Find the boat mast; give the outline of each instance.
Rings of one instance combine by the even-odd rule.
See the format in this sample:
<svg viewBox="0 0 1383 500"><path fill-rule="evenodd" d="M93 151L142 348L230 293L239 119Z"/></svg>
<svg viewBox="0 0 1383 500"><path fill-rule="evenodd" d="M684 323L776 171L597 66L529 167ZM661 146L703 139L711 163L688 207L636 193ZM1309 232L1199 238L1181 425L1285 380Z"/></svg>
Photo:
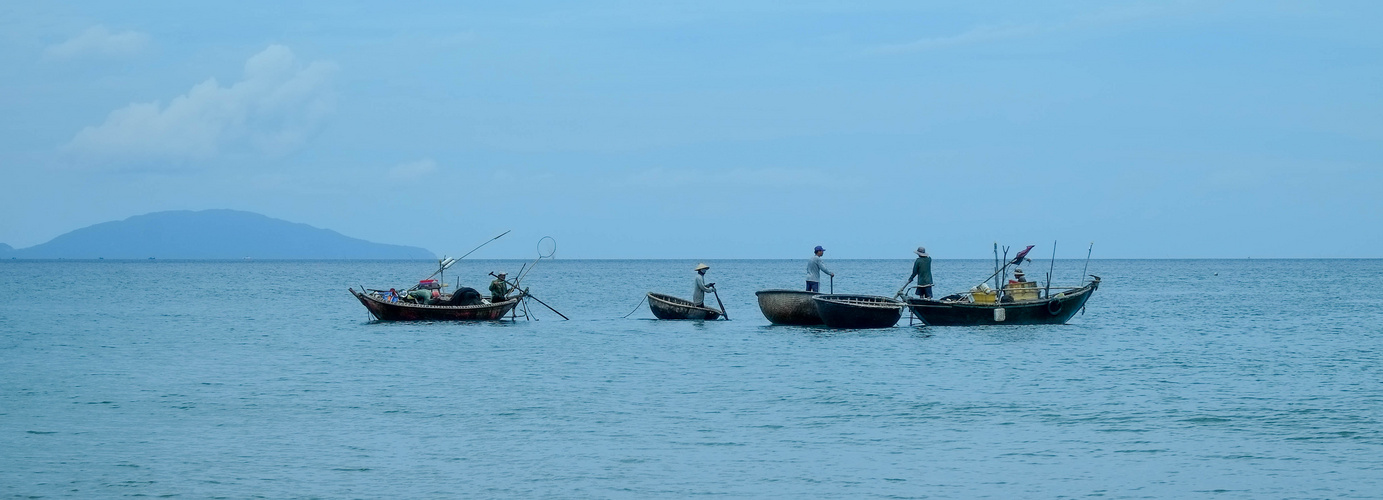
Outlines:
<svg viewBox="0 0 1383 500"><path fill-rule="evenodd" d="M996 277L999 272L999 263L998 246L997 241L994 244L993 252L994 252L994 274ZM996 278L995 282L996 284L995 288L998 289L998 281Z"/></svg>
<svg viewBox="0 0 1383 500"><path fill-rule="evenodd" d="M1080 284L1083 285L1088 271L1088 265L1093 248L1093 240L1089 246L1087 255L1087 259L1084 266L1080 280Z"/></svg>
<svg viewBox="0 0 1383 500"><path fill-rule="evenodd" d="M1045 295L1049 298L1050 294L1051 282L1054 269L1055 254L1057 246L1057 242L1058 241L1054 240L1053 245L1053 251L1051 255L1051 261L1049 265L1049 272L1047 275L1047 283Z"/></svg>

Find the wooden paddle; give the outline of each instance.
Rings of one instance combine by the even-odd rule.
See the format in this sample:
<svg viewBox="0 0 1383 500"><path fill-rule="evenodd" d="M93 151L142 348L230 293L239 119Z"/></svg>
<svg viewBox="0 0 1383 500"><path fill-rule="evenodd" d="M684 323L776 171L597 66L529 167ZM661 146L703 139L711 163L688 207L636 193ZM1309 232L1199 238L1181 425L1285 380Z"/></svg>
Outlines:
<svg viewBox="0 0 1383 500"><path fill-rule="evenodd" d="M718 295L718 291L713 287L712 291L716 298L721 310L722 316L727 320L729 320L728 314L725 309L723 303Z"/></svg>

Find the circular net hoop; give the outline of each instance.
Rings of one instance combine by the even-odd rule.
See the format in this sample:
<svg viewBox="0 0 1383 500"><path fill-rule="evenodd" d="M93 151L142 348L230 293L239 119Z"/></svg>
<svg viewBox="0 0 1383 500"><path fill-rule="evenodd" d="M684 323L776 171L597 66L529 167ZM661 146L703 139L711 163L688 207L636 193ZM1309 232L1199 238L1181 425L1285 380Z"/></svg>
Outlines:
<svg viewBox="0 0 1383 500"><path fill-rule="evenodd" d="M537 248L539 258L551 258L555 255L556 249L556 243L555 239L549 236L545 236L538 241Z"/></svg>

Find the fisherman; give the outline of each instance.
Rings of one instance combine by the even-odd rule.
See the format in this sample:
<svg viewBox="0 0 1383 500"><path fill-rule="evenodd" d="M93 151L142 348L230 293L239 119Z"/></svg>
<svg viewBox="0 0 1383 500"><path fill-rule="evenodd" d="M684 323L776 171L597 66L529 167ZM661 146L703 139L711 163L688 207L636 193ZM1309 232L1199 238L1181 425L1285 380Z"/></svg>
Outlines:
<svg viewBox="0 0 1383 500"><path fill-rule="evenodd" d="M440 289L442 285L435 280L430 279L420 280L418 285L409 290L405 296L418 304L433 305L440 301L441 295Z"/></svg>
<svg viewBox="0 0 1383 500"><path fill-rule="evenodd" d="M929 299L933 297L932 291L933 285L933 280L931 268L931 259L924 246L920 246L914 251L917 256L914 262L911 274L908 279L910 283L914 277L917 279L916 294L920 297Z"/></svg>
<svg viewBox="0 0 1383 500"><path fill-rule="evenodd" d="M711 267L703 263L697 265L694 270L698 273L695 279L692 302L698 307L704 307L704 294L707 292L715 292L715 283L706 284L704 280L705 273Z"/></svg>
<svg viewBox="0 0 1383 500"><path fill-rule="evenodd" d="M409 291L406 295L407 298L414 302L419 304L430 305L434 304L440 294L435 290L423 288Z"/></svg>
<svg viewBox="0 0 1383 500"><path fill-rule="evenodd" d="M507 295L510 290L510 287L506 280L507 273L500 272L496 274L496 279L490 284L489 289L491 293L491 303L497 303L505 301Z"/></svg>
<svg viewBox="0 0 1383 500"><path fill-rule="evenodd" d="M809 261L807 265L806 292L819 292L820 273L824 272L831 277L834 278L834 273L827 268L822 261L822 257L824 253L824 249L821 245L814 248L814 256Z"/></svg>
<svg viewBox="0 0 1383 500"><path fill-rule="evenodd" d="M1018 298L1014 295L1021 293L1014 290L1023 286L1019 283L1027 283L1024 271L1020 268L1015 268L1014 273L1014 278L1009 281L1009 286L1005 287L1003 295L1000 300L1001 303L1005 303L1014 302Z"/></svg>

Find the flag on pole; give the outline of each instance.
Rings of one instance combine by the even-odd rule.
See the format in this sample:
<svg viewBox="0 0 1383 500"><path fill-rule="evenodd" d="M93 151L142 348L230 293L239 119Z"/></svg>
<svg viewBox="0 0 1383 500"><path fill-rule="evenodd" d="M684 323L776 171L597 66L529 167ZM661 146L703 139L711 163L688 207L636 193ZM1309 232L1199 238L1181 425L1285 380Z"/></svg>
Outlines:
<svg viewBox="0 0 1383 500"><path fill-rule="evenodd" d="M1034 248L1034 245L1028 245L1025 249L1019 252L1016 256L1009 264L1012 265L1020 265L1025 258L1028 253Z"/></svg>

